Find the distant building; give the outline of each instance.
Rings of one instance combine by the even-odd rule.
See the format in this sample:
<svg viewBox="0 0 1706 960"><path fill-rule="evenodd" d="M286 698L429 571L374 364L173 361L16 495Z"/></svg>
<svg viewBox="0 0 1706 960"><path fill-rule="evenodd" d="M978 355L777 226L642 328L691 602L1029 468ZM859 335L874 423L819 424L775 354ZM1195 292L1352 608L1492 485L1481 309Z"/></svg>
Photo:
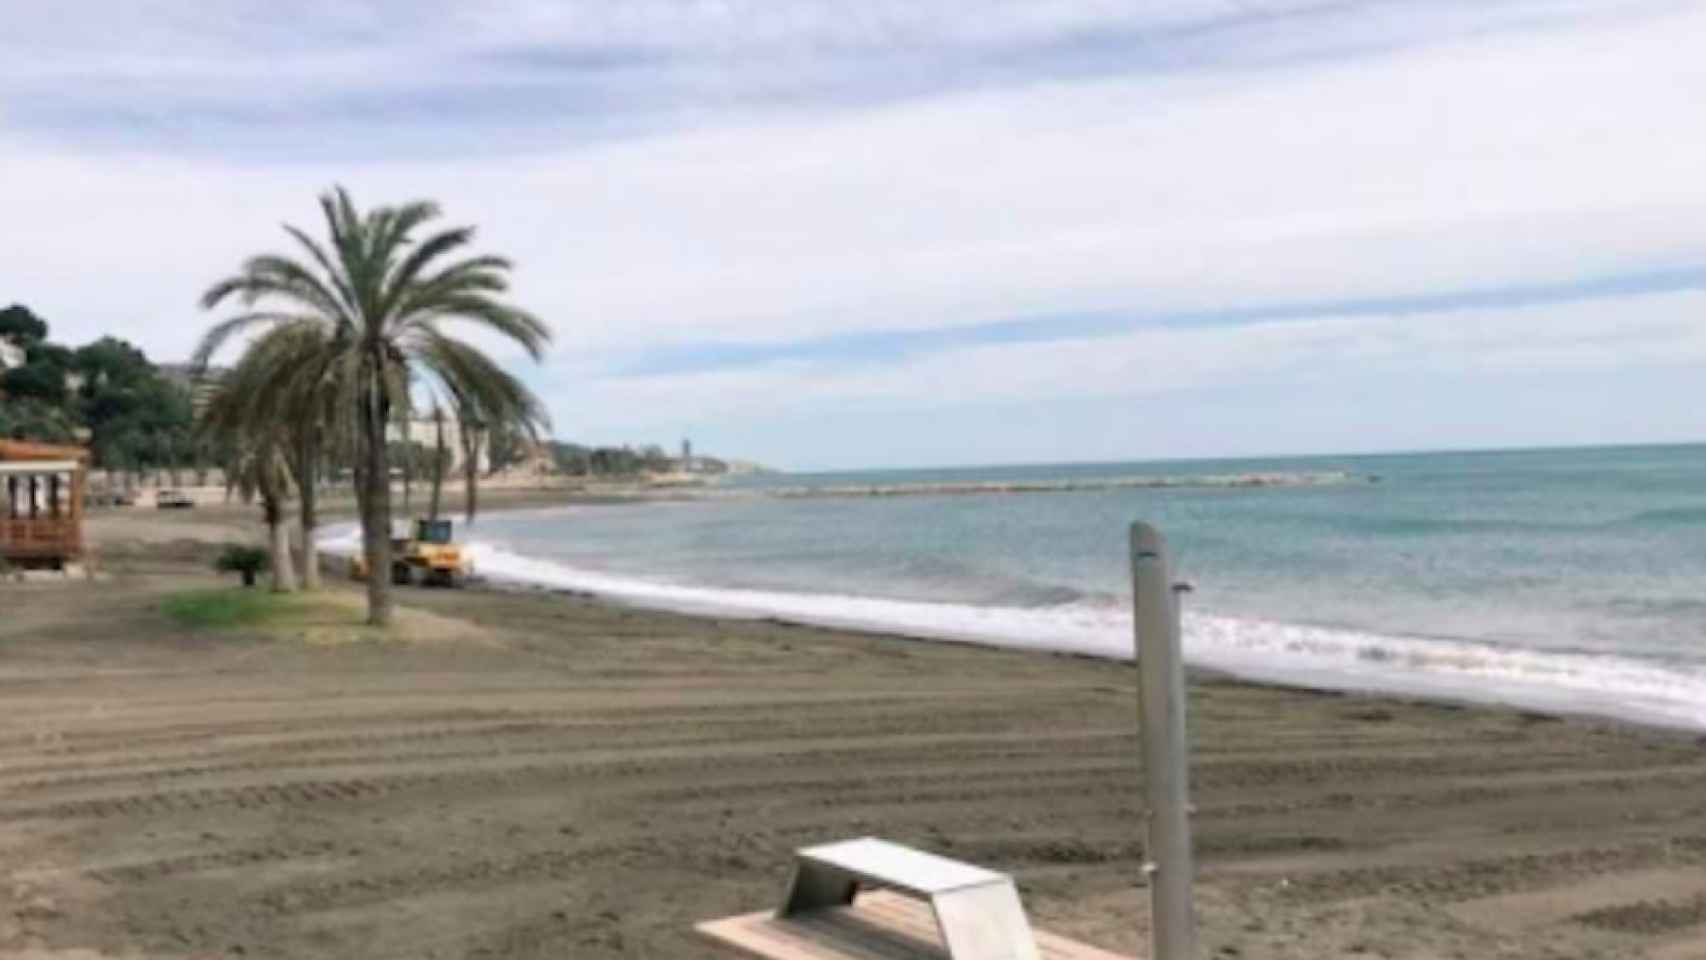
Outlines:
<svg viewBox="0 0 1706 960"><path fill-rule="evenodd" d="M17 368L23 366L27 360L27 353L25 348L4 337L0 337L0 372Z"/></svg>
<svg viewBox="0 0 1706 960"><path fill-rule="evenodd" d="M184 390L190 396L193 416L199 419L216 392L221 382L229 370L221 367L199 367L193 364L158 364L156 368L162 378Z"/></svg>

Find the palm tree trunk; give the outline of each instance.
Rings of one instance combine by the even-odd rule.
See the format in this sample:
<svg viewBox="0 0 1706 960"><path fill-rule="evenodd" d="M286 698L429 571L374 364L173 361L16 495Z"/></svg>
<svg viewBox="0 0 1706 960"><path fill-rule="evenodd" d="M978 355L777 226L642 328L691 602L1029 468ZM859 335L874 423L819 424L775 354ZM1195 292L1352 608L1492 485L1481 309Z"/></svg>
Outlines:
<svg viewBox="0 0 1706 960"><path fill-rule="evenodd" d="M402 466L403 480L403 501L405 517L412 522L413 513L412 506L412 490L416 469L416 461L414 445L412 438L412 423L408 418L398 418L403 440L402 450L403 462Z"/></svg>
<svg viewBox="0 0 1706 960"><path fill-rule="evenodd" d="M365 494L361 502L364 548L367 564L368 624L387 627L392 618L389 467L385 441L389 414L389 405L383 394L383 356L373 356L368 359L367 401L362 420Z"/></svg>
<svg viewBox="0 0 1706 960"><path fill-rule="evenodd" d="M276 495L266 495L262 504L269 533L272 575L272 590L277 593L288 593L297 590L290 547L289 527L284 523L283 511Z"/></svg>
<svg viewBox="0 0 1706 960"><path fill-rule="evenodd" d="M463 452L463 463L465 479L465 523L472 527L477 511L478 463L477 457L478 447L478 429L471 420L462 424L460 429Z"/></svg>
<svg viewBox="0 0 1706 960"><path fill-rule="evenodd" d="M318 439L311 437L304 442L301 460L302 466L298 480L300 507L299 517L302 545L302 585L304 590L318 590L321 585L318 551L315 535L317 524L317 485L320 463Z"/></svg>
<svg viewBox="0 0 1706 960"><path fill-rule="evenodd" d="M354 483L358 516L365 516L366 508L366 499L369 488L366 478L365 458L362 451L365 449L358 443L350 461L350 467Z"/></svg>
<svg viewBox="0 0 1706 960"><path fill-rule="evenodd" d="M435 408L435 445L432 469L432 480L430 510L430 519L436 523L440 514L443 482L445 453L444 419L442 410Z"/></svg>

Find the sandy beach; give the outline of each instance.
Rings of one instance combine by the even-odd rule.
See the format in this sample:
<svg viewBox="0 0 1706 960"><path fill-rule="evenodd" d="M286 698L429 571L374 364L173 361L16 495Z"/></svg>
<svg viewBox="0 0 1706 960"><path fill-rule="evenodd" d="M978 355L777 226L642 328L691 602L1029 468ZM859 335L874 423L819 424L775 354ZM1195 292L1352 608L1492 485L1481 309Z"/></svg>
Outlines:
<svg viewBox="0 0 1706 960"><path fill-rule="evenodd" d="M1141 956L1148 909L1140 878L1139 788L1133 671L1129 664L620 608L591 598L539 592L408 590L401 640L329 644L321 634L183 627L161 611L168 596L221 584L208 570L211 543L250 531L253 512L215 507L173 515L142 509L93 519L104 583L0 587L0 687L0 957L721 957L690 932L693 921L771 905L794 846L876 834L1013 873L1039 926ZM1198 675L1191 690L1204 958L1706 958L1706 748L1698 735L1593 720L1272 688Z"/></svg>

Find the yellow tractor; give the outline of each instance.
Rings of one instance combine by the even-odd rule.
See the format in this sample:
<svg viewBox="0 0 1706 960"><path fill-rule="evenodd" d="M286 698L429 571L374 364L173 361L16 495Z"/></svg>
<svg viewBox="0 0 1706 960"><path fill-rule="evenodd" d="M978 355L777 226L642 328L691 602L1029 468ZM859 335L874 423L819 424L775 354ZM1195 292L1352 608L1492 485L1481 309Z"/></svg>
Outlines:
<svg viewBox="0 0 1706 960"><path fill-rule="evenodd" d="M419 583L457 586L474 573L474 564L461 545L453 542L451 521L446 519L434 520L420 518L416 520L413 537L392 538L392 582L404 585ZM368 574L365 556L357 555L351 562L351 577L362 581Z"/></svg>

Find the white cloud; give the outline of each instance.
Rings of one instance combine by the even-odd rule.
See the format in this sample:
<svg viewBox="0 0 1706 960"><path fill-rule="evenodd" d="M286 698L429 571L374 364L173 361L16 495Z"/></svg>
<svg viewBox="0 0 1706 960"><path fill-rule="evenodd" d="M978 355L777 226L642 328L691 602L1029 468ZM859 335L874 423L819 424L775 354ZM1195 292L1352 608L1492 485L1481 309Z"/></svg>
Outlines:
<svg viewBox="0 0 1706 960"><path fill-rule="evenodd" d="M1450 39L1384 53L1249 69L1201 69L1004 86L860 109L759 116L629 140L474 160L454 142L410 160L327 165L218 160L216 149L81 150L12 135L0 141L0 299L28 301L73 339L118 332L169 358L187 353L206 320L193 306L199 291L253 250L282 245L279 221L313 222L315 191L341 180L368 203L429 194L519 263L518 297L556 323L562 341L548 378L581 381L585 357L707 339L782 340L874 329L927 328L1081 310L1151 313L1550 282L1706 263L1705 8L1693 3L1612 23L1606 17ZM1138 332L1122 340L977 348L884 370L801 367L598 385L600 423L642 422L637 406L674 397L757 412L778 394L889 403L961 391L967 396L1087 391L1157 372L1132 360L1161 350L1167 382L1214 384L1278 375L1287 365L1357 352L1395 364L1645 362L1647 345L1678 336L1674 317L1647 331L1613 321L1622 305L1589 304L1595 340L1559 338L1561 308L1525 312L1531 358L1504 341L1492 352L1462 326L1357 318L1220 330ZM358 19L342 27L357 40L280 55L287 76L324 70L325 84L374 83L418 49L463 52L534 39L584 44L658 41L658 5L564 18L542 3L528 16L440 28L372 48ZM806 7L775 36L800 48L1037 42L1112 23L1111 6L1066 3L966 16L959 5L881 8L892 21L832 17L829 7ZM182 52L185 83L235 75L234 90L249 91L274 64L241 54L251 22L239 18L206 26L137 25L137 75ZM1425 4L1386 8L1384 38L1446 9ZM0 80L48 76L50 56L0 69ZM716 44L716 23L683 26L699 47ZM1213 18L1222 6L1205 2L1164 17ZM1500 10L1555 13L1570 6L1523 4ZM0 93L0 131L18 100Z"/></svg>
<svg viewBox="0 0 1706 960"><path fill-rule="evenodd" d="M1203 41L1230 37L1232 49L1209 47L1236 61L1272 51L1339 51L1365 44L1406 44L1586 16L1621 16L1678 5L1676 0L1612 4L1591 0L1431 0L1420 2L1323 3L1318 0L1178 0L1165 4L1133 4L1086 0L869 0L854 7L836 0L629 0L616 4L592 0L488 0L475 4L443 0L300 0L287 6L265 0L118 2L110 0L66 0L9 9L0 78L69 81L106 76L143 76L150 79L274 75L291 84L305 79L304 66L362 63L370 67L462 59L491 72L609 64L612 54L645 52L762 71L761 58L789 60L794 71L849 55L879 66L898 54L921 51L939 58L958 50L993 56L1017 52L1117 45L1128 37L1153 45L1169 43L1201 54ZM334 79L393 83L405 78L337 71ZM1129 68L1178 63L1159 49ZM545 55L506 64L501 55L519 50Z"/></svg>
<svg viewBox="0 0 1706 960"><path fill-rule="evenodd" d="M984 406L1093 397L1128 399L1236 386L1304 390L1313 385L1383 377L1425 377L1442 383L1454 377L1551 376L1556 379L1584 373L1706 367L1706 295L1706 290L1539 307L1465 309L1432 314L1310 318L1232 326L1148 329L1120 336L1025 344L988 345L877 366L844 367L833 363L792 362L765 367L671 376L571 380L557 394L564 409L599 410L601 420L633 431L668 431L687 410L701 422L757 420L785 406L794 415L915 410L959 406Z"/></svg>

